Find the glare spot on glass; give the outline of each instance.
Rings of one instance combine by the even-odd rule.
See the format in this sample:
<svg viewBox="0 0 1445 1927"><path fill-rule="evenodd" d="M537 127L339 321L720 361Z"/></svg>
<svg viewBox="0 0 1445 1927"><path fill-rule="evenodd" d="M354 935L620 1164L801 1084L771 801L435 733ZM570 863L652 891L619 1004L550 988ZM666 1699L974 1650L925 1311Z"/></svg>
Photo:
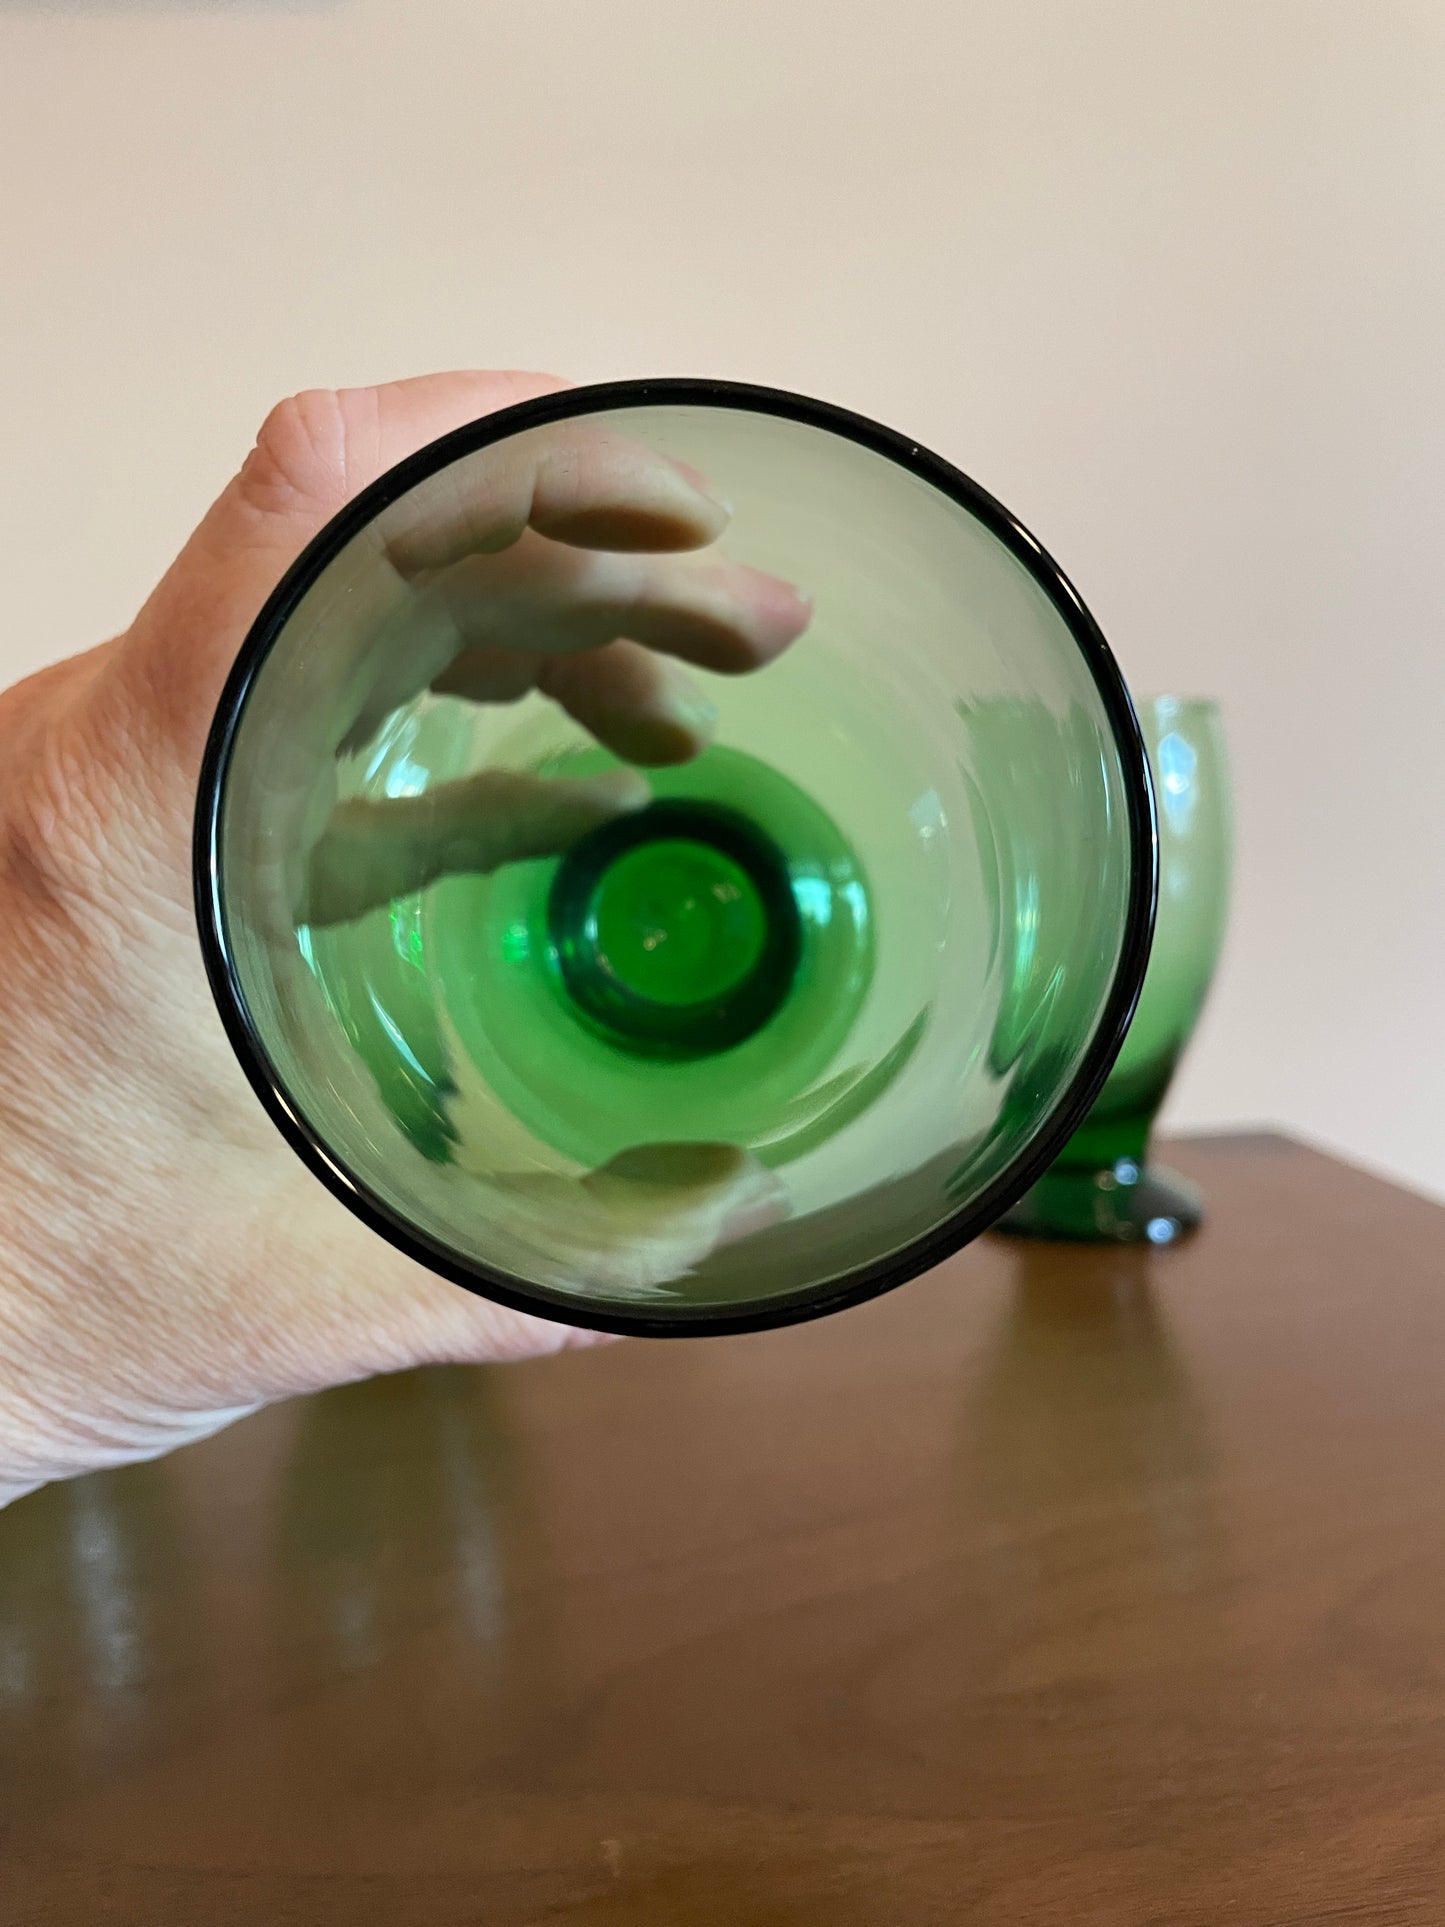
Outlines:
<svg viewBox="0 0 1445 1927"><path fill-rule="evenodd" d="M1040 893L1038 875L1033 872L1026 872L1017 878L1015 884L1015 928L1014 977L1016 985L1023 983L1032 971L1038 943L1040 918Z"/></svg>
<svg viewBox="0 0 1445 1927"><path fill-rule="evenodd" d="M817 926L825 926L832 920L832 890L826 878L802 875L792 879L793 896L803 920Z"/></svg>
<svg viewBox="0 0 1445 1927"><path fill-rule="evenodd" d="M521 920L513 920L505 929L502 940L502 952L505 961L510 964L525 962L530 954L530 935L527 924Z"/></svg>
<svg viewBox="0 0 1445 1927"><path fill-rule="evenodd" d="M927 843L947 829L947 820L941 798L936 790L930 789L919 797L910 810L910 818L923 842Z"/></svg>
<svg viewBox="0 0 1445 1927"><path fill-rule="evenodd" d="M381 1004L374 989L368 986L368 998L379 1021L400 1057L408 1064L425 1083L430 1084L432 1080L409 1047L398 1026Z"/></svg>
<svg viewBox="0 0 1445 1927"><path fill-rule="evenodd" d="M1198 757L1193 747L1178 732L1170 731L1160 739L1155 755L1157 783L1160 804L1169 826L1177 834L1185 834L1197 806L1198 794L1196 777Z"/></svg>
<svg viewBox="0 0 1445 1927"><path fill-rule="evenodd" d="M402 960L419 968L424 965L424 947L416 898L395 900L389 913L393 947L396 953Z"/></svg>
<svg viewBox="0 0 1445 1927"><path fill-rule="evenodd" d="M314 950L313 934L309 925L298 925L296 932L297 946L304 962L314 975L318 973Z"/></svg>
<svg viewBox="0 0 1445 1927"><path fill-rule="evenodd" d="M1177 1234L1179 1227L1174 1219L1162 1216L1149 1219L1146 1228L1146 1236L1151 1243L1158 1245L1166 1244L1172 1241Z"/></svg>
<svg viewBox="0 0 1445 1927"><path fill-rule="evenodd" d="M400 751L402 755L414 745L418 727L418 718L413 714L402 712L394 716L379 732L373 752L364 769L364 781L372 784L389 759ZM398 793L387 790L388 794Z"/></svg>
<svg viewBox="0 0 1445 1927"><path fill-rule="evenodd" d="M428 771L403 754L387 773L383 785L385 795L389 798L402 798L420 795L427 787Z"/></svg>

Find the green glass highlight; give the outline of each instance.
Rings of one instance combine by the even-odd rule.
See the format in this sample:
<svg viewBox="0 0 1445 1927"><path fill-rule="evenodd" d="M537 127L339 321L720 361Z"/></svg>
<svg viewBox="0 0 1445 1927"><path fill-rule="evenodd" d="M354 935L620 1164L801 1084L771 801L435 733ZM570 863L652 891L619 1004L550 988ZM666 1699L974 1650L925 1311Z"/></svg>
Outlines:
<svg viewBox="0 0 1445 1927"><path fill-rule="evenodd" d="M1139 1005L1116 1064L1089 1116L1045 1175L1002 1221L999 1229L1017 1234L1085 1241L1168 1245L1198 1228L1204 1205L1197 1187L1179 1174L1150 1161L1147 1149L1152 1128L1202 1010L1217 962L1227 916L1231 858L1231 814L1226 749L1219 711L1211 701L1160 697L1139 707L1151 762L1159 811L1160 883L1155 939Z"/></svg>
<svg viewBox="0 0 1445 1927"><path fill-rule="evenodd" d="M789 865L781 851L742 814L715 804L658 802L643 812L604 826L575 846L560 863L548 894L548 932L564 990L573 1003L622 1048L673 1057L700 1057L731 1049L754 1034L781 1008L792 988L802 948L801 925Z"/></svg>
<svg viewBox="0 0 1445 1927"><path fill-rule="evenodd" d="M443 878L415 905L415 931L427 994L436 1001L425 1034L454 1039L453 1054L479 1074L472 1101L496 1101L527 1135L528 1157L551 1153L592 1168L648 1142L740 1143L769 1167L789 1161L800 1131L835 1112L839 1094L824 1075L855 1028L873 982L876 959L873 895L859 857L829 818L784 776L743 752L716 746L688 765L648 772L657 810L703 813L711 835L718 820L739 819L751 835L755 876L767 859L779 869L753 885L772 904L765 947L751 981L765 993L764 1005L743 1010L743 1024L719 1023L717 1002L690 1010L639 1003L601 1015L597 1003L620 986L588 968L585 926L578 943L585 956L569 985L557 917L559 886L591 857L585 843L559 859L514 864L492 875ZM323 981L349 984L375 968L375 950L350 929L322 939ZM539 767L552 776L594 774L614 760L593 747L546 758ZM624 817L596 840L631 832L639 819ZM487 1130L502 1132L503 1119L490 1115ZM578 913L565 913L575 942ZM676 923L691 917L683 902Z"/></svg>
<svg viewBox="0 0 1445 1927"><path fill-rule="evenodd" d="M208 766L213 818L198 841L201 916L214 930L213 977L253 1083L312 1168L370 1222L451 1277L547 1315L622 1329L702 1330L782 1321L917 1269L1014 1186L1117 1031L1139 975L1153 877L1146 772L1121 683L1078 601L999 508L908 446L786 397L712 405L696 391L669 400L664 383L613 407L585 392L513 412L504 438L443 447L433 466L353 512L254 635ZM717 741L691 762L645 771L652 799L549 853L439 877L364 915L325 924L286 914L280 886L299 840L344 806L433 798L490 771L553 782L615 771L619 760L538 694L494 705L431 692L392 702L388 653L431 646L386 556L488 491L499 465L544 458L550 439L576 434L570 408L598 430L679 461L737 507L715 551L811 591L812 623L780 658L755 675L698 675L719 714ZM760 1175L769 1208L728 1215L724 1181L736 1170ZM517 649L529 649L528 617L504 555L494 564Z"/></svg>
<svg viewBox="0 0 1445 1927"><path fill-rule="evenodd" d="M762 894L749 871L700 837L680 831L612 859L574 916L563 908L553 916L564 979L576 1000L582 1003L581 974L593 969L645 1006L682 1010L711 1009L754 977L765 950L770 926ZM724 1039L703 1037L700 1049L726 1048ZM578 954L576 984L567 959Z"/></svg>

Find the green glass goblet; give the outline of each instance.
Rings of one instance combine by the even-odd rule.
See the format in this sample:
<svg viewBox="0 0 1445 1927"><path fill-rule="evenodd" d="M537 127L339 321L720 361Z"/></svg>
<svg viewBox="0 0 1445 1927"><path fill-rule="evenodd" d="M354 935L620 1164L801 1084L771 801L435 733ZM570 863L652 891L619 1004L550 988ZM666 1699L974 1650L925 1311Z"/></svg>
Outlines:
<svg viewBox="0 0 1445 1927"><path fill-rule="evenodd" d="M1231 862L1231 815L1225 743L1218 707L1213 701L1161 697L1141 704L1140 715L1152 766L1159 814L1160 876L1155 938L1141 998L1123 1047L1096 1104L1057 1160L996 1227L1006 1233L1068 1240L1169 1245L1199 1227L1203 1204L1197 1186L1147 1157L1151 1129L1203 1007L1217 961L1226 920Z"/></svg>
<svg viewBox="0 0 1445 1927"><path fill-rule="evenodd" d="M202 773L195 849L199 932L224 1023L259 1096L300 1156L366 1223L442 1275L511 1306L598 1329L663 1334L744 1330L822 1314L902 1282L981 1232L1042 1172L1099 1092L1143 983L1156 887L1154 804L1143 740L1118 668L1078 595L1034 538L986 492L909 439L806 398L721 383L657 381L567 391L471 423L383 476L318 536L260 614L223 697ZM629 749L618 706L654 673L657 651L684 657L711 699L716 720L697 754ZM740 662L729 609L764 625L791 611L783 645ZM708 490L711 536L698 534L697 489Z"/></svg>

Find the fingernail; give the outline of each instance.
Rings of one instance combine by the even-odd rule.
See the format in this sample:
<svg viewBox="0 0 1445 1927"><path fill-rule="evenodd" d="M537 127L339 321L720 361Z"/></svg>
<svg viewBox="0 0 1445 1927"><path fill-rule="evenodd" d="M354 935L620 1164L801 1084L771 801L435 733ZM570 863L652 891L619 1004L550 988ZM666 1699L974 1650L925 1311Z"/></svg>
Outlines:
<svg viewBox="0 0 1445 1927"><path fill-rule="evenodd" d="M705 474L693 465L679 458L673 457L674 466L694 490L701 496L723 510L731 520L735 512L734 505L730 498L714 487Z"/></svg>
<svg viewBox="0 0 1445 1927"><path fill-rule="evenodd" d="M667 718L683 727L701 734L709 734L717 723L719 714L716 702L696 691L680 691L668 694L662 706Z"/></svg>
<svg viewBox="0 0 1445 1927"><path fill-rule="evenodd" d="M645 778L633 769L618 768L589 778L577 779L579 791L588 799L604 809L620 814L636 812L648 806L653 799L651 789Z"/></svg>
<svg viewBox="0 0 1445 1927"><path fill-rule="evenodd" d="M679 687L655 689L645 709L634 712L635 735L632 753L638 762L651 766L665 767L693 760L714 738L718 720L717 705L695 689L680 683Z"/></svg>

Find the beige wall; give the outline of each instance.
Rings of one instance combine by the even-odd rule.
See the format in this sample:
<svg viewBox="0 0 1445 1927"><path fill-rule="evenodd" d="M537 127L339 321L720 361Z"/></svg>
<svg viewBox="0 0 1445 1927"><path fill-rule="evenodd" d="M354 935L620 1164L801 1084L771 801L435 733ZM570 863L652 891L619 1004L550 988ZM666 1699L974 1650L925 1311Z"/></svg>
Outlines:
<svg viewBox="0 0 1445 1927"><path fill-rule="evenodd" d="M363 0L327 7L0 3L0 541L6 584L0 666L5 678L120 627L281 392L459 364L531 364L580 376L710 372L797 386L875 413L939 447L1028 519L1082 586L1138 689L1213 691L1228 705L1241 823L1237 905L1226 968L1172 1109L1180 1123L1278 1119L1445 1194L1442 568L1445 446L1445 10L1437 0L468 0Z"/></svg>

